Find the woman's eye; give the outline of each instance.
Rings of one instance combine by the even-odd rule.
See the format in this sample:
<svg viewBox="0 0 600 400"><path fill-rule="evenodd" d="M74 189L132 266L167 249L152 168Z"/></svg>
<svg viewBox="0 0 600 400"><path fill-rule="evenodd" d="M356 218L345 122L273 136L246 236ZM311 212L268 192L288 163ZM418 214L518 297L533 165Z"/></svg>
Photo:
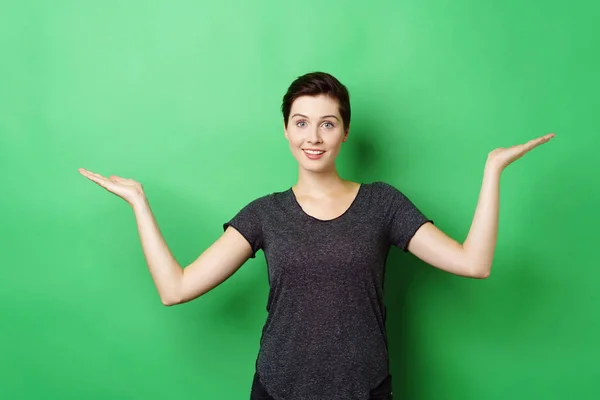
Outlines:
<svg viewBox="0 0 600 400"><path fill-rule="evenodd" d="M333 124L329 122L325 122L323 125L327 128L333 128L334 126Z"/></svg>
<svg viewBox="0 0 600 400"><path fill-rule="evenodd" d="M304 127L306 123L303 121L299 121L295 124L299 127Z"/></svg>

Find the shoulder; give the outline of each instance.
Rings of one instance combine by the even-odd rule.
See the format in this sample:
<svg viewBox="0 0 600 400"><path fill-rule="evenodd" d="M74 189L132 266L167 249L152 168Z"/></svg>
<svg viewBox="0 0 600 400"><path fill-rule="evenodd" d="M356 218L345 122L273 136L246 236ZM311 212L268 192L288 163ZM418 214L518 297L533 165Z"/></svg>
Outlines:
<svg viewBox="0 0 600 400"><path fill-rule="evenodd" d="M396 186L390 183L382 181L377 181L369 184L370 200L374 205L376 207L387 211L391 211L401 209L411 208L413 205L408 195Z"/></svg>
<svg viewBox="0 0 600 400"><path fill-rule="evenodd" d="M273 192L263 195L250 201L244 208L250 209L256 212L266 212L279 204L286 199L289 189L288 190Z"/></svg>
<svg viewBox="0 0 600 400"><path fill-rule="evenodd" d="M384 201L394 197L403 196L402 192L392 184L382 181L377 181L366 184L369 188L371 192L374 197Z"/></svg>
<svg viewBox="0 0 600 400"><path fill-rule="evenodd" d="M386 191L397 190L392 184L382 181L375 181L369 184L371 186L377 190L382 191Z"/></svg>

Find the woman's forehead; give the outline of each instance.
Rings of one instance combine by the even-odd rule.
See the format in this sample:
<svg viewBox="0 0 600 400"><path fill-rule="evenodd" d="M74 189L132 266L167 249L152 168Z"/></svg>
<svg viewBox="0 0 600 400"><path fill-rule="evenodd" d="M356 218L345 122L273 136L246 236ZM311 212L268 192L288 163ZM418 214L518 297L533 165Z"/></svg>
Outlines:
<svg viewBox="0 0 600 400"><path fill-rule="evenodd" d="M291 116L297 113L313 118L319 118L326 115L334 115L339 116L339 106L337 100L325 95L320 95L318 96L302 96L296 99L293 103L290 112Z"/></svg>

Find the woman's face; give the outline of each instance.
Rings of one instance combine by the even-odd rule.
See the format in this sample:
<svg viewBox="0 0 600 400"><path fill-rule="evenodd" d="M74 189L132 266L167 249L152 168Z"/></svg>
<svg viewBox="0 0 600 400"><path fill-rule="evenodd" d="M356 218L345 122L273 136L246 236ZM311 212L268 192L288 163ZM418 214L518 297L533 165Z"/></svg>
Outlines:
<svg viewBox="0 0 600 400"><path fill-rule="evenodd" d="M347 132L344 128L342 118L339 112L337 101L325 95L318 96L303 96L298 98L293 102L290 112L287 128L285 128L285 136L289 142L291 151L301 167L309 171L320 172L335 169L335 160L342 144L347 138Z"/></svg>

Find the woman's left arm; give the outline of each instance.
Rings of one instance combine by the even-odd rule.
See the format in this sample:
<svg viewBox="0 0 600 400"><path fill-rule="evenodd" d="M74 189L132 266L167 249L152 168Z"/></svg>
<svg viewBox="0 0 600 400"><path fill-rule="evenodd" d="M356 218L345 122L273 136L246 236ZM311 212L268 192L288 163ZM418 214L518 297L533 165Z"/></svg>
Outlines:
<svg viewBox="0 0 600 400"><path fill-rule="evenodd" d="M536 147L547 142L554 137L553 132L525 143L507 148L499 148L490 152L485 166L482 186L473 220L466 240L461 244L448 236L433 224L427 223L417 230L408 245L408 250L423 261L433 266L457 275L474 278L485 279L490 275L497 238L498 227L500 178L503 170L509 165Z"/></svg>

